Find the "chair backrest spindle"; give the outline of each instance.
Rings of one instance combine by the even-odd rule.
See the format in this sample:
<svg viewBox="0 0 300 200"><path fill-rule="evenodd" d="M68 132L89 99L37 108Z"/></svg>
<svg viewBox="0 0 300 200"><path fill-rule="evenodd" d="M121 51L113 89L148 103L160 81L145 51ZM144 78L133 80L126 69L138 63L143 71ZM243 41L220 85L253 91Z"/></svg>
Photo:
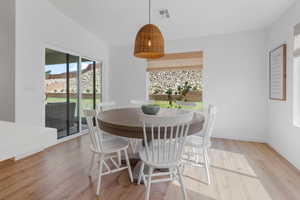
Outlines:
<svg viewBox="0 0 300 200"><path fill-rule="evenodd" d="M89 131L89 135L91 143L91 144L95 151L102 152L103 148L102 142L103 140L101 132L99 128L98 123L97 117L98 115L96 110L84 110L83 112L86 118L88 126ZM96 126L94 126L94 121L96 121Z"/></svg>
<svg viewBox="0 0 300 200"><path fill-rule="evenodd" d="M146 159L150 162L158 164L166 164L176 162L178 162L181 158L186 137L188 133L189 127L194 115L192 112L187 111L173 116L154 116L141 114L141 121L143 122L143 126L145 149Z"/></svg>

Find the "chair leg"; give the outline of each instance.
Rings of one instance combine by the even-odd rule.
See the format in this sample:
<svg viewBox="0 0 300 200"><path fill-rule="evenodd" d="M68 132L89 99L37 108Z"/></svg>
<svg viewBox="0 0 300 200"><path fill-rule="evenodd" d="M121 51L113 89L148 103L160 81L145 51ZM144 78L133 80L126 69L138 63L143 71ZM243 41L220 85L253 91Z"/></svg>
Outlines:
<svg viewBox="0 0 300 200"><path fill-rule="evenodd" d="M104 155L100 155L100 159L99 170L99 174L97 188L96 194L98 197L100 193L101 181L102 174L104 159Z"/></svg>
<svg viewBox="0 0 300 200"><path fill-rule="evenodd" d="M129 142L132 152L135 154L137 150L137 139L130 139Z"/></svg>
<svg viewBox="0 0 300 200"><path fill-rule="evenodd" d="M182 174L180 169L178 165L177 170L177 172L179 177L179 181L181 186L183 198L185 200L187 199L187 196L185 188L183 181Z"/></svg>
<svg viewBox="0 0 300 200"><path fill-rule="evenodd" d="M124 151L127 165L128 169L129 177L131 182L133 183L133 178L130 164L127 150L126 148Z"/></svg>
<svg viewBox="0 0 300 200"><path fill-rule="evenodd" d="M137 184L139 185L141 182L142 176L144 176L144 163L142 162L140 169L139 176ZM144 184L146 184L145 182Z"/></svg>
<svg viewBox="0 0 300 200"><path fill-rule="evenodd" d="M209 167L211 164L211 160L209 156L210 154L211 156L211 151L210 147L207 151L207 156Z"/></svg>
<svg viewBox="0 0 300 200"><path fill-rule="evenodd" d="M185 164L182 164L181 171L182 174L184 174L185 168Z"/></svg>
<svg viewBox="0 0 300 200"><path fill-rule="evenodd" d="M147 183L148 185L145 174L144 173L143 171L143 177L142 175L144 185L146 186L144 187L147 187ZM145 168L144 167L144 169L145 169Z"/></svg>
<svg viewBox="0 0 300 200"><path fill-rule="evenodd" d="M210 184L211 184L210 176L209 165L209 160L207 150L208 149L204 149L203 152L205 167L207 179L207 183Z"/></svg>
<svg viewBox="0 0 300 200"><path fill-rule="evenodd" d="M118 164L120 167L122 163L121 162L121 151L119 151L118 153L117 151L118 160Z"/></svg>
<svg viewBox="0 0 300 200"><path fill-rule="evenodd" d="M151 167L150 166L149 171L148 180L146 189L145 200L149 200L150 196L151 182L152 178L153 168Z"/></svg>

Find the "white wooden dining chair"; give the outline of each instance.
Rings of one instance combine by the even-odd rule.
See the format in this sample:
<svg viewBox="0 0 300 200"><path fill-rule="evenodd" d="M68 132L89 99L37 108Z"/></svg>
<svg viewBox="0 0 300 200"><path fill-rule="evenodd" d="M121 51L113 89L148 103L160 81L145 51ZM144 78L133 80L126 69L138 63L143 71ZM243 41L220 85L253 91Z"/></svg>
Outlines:
<svg viewBox="0 0 300 200"><path fill-rule="evenodd" d="M97 105L97 108L98 116L101 115L101 112L116 108L116 103L113 101L109 102L102 102ZM129 141L130 148L133 153L136 153L139 145L141 144L141 140L137 139L129 138L126 139ZM105 137L107 137L109 135L113 137L115 137L109 134L110 133L105 133ZM119 162L121 162L121 156L119 156Z"/></svg>
<svg viewBox="0 0 300 200"><path fill-rule="evenodd" d="M91 177L91 172L95 163L95 156L99 156L99 171L97 189L96 194L98 195L100 194L101 180L102 176L106 175L126 169L128 169L129 177L131 182L133 182L133 178L127 151L128 147L128 141L120 137L116 137L110 140L104 140L102 133L99 128L99 126L94 127L94 120L97 116L97 111L93 110L83 110L84 114L87 120L88 125L91 144L92 157L90 165L89 173ZM126 166L122 166L121 163L117 163L115 159L118 159L118 154L121 154L123 151L126 161Z"/></svg>
<svg viewBox="0 0 300 200"><path fill-rule="evenodd" d="M111 101L107 102L103 102L99 103L96 107L96 110L98 114L98 118L100 114L101 116L101 113L108 110L113 109L116 107L116 103L114 101ZM105 132L101 130L99 130L103 132L103 139L105 140L109 140L114 138L117 137L109 133ZM121 164L121 154L119 151L118 156L118 163ZM98 121L95 122L98 123ZM98 124L97 125L99 128Z"/></svg>
<svg viewBox="0 0 300 200"><path fill-rule="evenodd" d="M151 184L156 183L169 181L178 180L181 186L183 197L185 200L187 197L184 185L180 168L180 162L182 154L184 147L185 140L189 129L190 123L193 118L193 112L184 112L184 114L180 114L172 116L154 116L141 114L141 120L143 124L144 142L145 144L143 148L139 153L142 163L138 180L138 184L140 184L142 178L146 187L145 200L149 200ZM162 169L168 169L168 172L155 172L155 169ZM149 166L149 171L146 175L144 172L145 165ZM155 180L151 178L156 177Z"/></svg>
<svg viewBox="0 0 300 200"><path fill-rule="evenodd" d="M217 110L215 106L211 105L209 105L206 115L205 122L203 130L199 133L195 135L190 136L187 138L185 152L183 158L186 162L186 164L189 164L193 166L204 166L205 168L207 179L207 183L209 184L211 183L210 174L210 169L209 171L210 165L209 155L208 153L211 146L211 137L215 122ZM201 114L199 113L195 113L196 117Z"/></svg>

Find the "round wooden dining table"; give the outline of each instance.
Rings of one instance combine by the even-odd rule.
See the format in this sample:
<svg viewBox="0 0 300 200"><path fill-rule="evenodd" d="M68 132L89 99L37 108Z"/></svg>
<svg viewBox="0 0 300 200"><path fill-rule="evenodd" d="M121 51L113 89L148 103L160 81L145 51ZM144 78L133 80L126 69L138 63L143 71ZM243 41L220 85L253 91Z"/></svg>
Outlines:
<svg viewBox="0 0 300 200"><path fill-rule="evenodd" d="M143 139L143 125L140 119L140 115L142 112L140 108L121 108L119 109L114 109L106 111L100 113L98 118L100 129L113 135L125 137L130 138ZM195 115L193 120L191 123L189 130L188 135L196 134L202 130L204 122L204 115ZM177 114L181 110L170 109L166 109L162 108L158 114L159 115L168 115Z"/></svg>
<svg viewBox="0 0 300 200"><path fill-rule="evenodd" d="M110 134L114 135L128 138L143 139L143 125L140 119L140 114L142 114L141 108L121 108L117 109L113 109L106 111L101 112L98 117L99 126L101 130ZM195 115L191 123L189 128L188 135L192 135L197 133L201 131L203 127L204 121L204 115ZM138 178L140 162L138 155L130 155L130 162L134 165L133 176L135 180ZM176 109L166 109L162 108L157 115L171 115L180 113L180 110Z"/></svg>

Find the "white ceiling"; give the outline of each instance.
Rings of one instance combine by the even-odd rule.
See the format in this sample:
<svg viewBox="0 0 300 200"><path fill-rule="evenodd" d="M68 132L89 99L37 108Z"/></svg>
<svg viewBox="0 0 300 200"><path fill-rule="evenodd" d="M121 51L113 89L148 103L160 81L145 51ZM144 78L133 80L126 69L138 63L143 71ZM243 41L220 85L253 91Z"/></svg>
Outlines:
<svg viewBox="0 0 300 200"><path fill-rule="evenodd" d="M281 15L289 7L296 1L294 0L152 0L152 22L160 27L166 40L172 40L186 38L193 38L207 35L229 33L262 28L269 25ZM140 27L148 22L148 0L48 0L66 15L76 21L91 32L97 35L109 44L113 45L130 43L134 41L135 35ZM163 19L159 17L158 12L162 8L168 8L171 18L169 19Z"/></svg>

